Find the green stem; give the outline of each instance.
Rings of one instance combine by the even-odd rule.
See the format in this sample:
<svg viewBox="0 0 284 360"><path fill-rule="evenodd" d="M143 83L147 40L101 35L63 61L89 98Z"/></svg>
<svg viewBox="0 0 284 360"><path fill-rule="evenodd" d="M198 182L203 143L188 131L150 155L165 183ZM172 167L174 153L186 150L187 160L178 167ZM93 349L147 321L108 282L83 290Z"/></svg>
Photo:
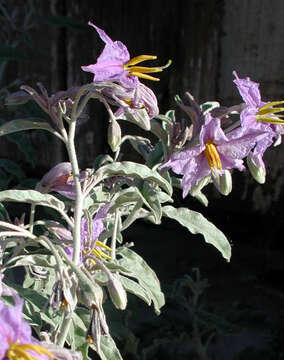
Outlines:
<svg viewBox="0 0 284 360"><path fill-rule="evenodd" d="M112 248L111 257L113 261L116 257L116 240L118 227L119 215L119 209L116 209L115 214L115 219L113 231L111 242L111 250Z"/></svg>
<svg viewBox="0 0 284 360"><path fill-rule="evenodd" d="M142 200L138 200L135 206L132 211L127 217L122 224L120 230L122 231L129 227L135 220L140 218L143 217L138 214L138 210L143 206L143 202ZM113 235L113 229L111 229L109 230L104 232L100 237L100 241L103 241Z"/></svg>
<svg viewBox="0 0 284 360"><path fill-rule="evenodd" d="M72 171L75 187L76 195L74 217L73 240L73 260L75 264L79 264L81 245L81 221L83 202L82 192L81 188L80 179L79 168L75 148L74 139L75 137L76 121L72 121L69 126L69 133L67 145L67 149L72 169Z"/></svg>
<svg viewBox="0 0 284 360"><path fill-rule="evenodd" d="M81 220L83 209L83 199L81 186L80 181L80 175L77 157L76 155L75 142L76 118L77 109L80 99L86 89L83 86L79 91L75 99L74 104L72 109L71 120L69 123L69 130L68 137L65 142L70 162L71 163L72 173L74 181L76 194L74 216L74 226L72 230L73 238L73 264L74 266L78 265L80 260L81 242ZM58 337L58 344L63 347L69 331L72 320L72 316L67 318L65 313L64 313ZM61 252L65 254L64 250L60 248ZM72 270L74 271L74 267Z"/></svg>
<svg viewBox="0 0 284 360"><path fill-rule="evenodd" d="M72 318L69 313L70 318L69 316L67 319L67 312L64 312L59 334L56 342L59 346L64 347L65 341L69 331L70 326L72 321Z"/></svg>
<svg viewBox="0 0 284 360"><path fill-rule="evenodd" d="M35 212L36 204L33 203L31 206L30 214L29 225L29 230L32 234L33 232L34 220L35 216Z"/></svg>

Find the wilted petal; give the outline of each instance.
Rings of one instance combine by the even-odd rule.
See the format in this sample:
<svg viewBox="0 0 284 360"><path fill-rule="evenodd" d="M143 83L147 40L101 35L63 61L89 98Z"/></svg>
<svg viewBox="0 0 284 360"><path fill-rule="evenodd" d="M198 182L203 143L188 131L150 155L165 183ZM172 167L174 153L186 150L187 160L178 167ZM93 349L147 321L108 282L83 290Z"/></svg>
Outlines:
<svg viewBox="0 0 284 360"><path fill-rule="evenodd" d="M54 167L46 174L44 176L38 184L37 183L36 190L37 190L41 192L47 193L62 185L65 185L69 176L71 175L72 171L71 163L69 162L63 162L58 164Z"/></svg>

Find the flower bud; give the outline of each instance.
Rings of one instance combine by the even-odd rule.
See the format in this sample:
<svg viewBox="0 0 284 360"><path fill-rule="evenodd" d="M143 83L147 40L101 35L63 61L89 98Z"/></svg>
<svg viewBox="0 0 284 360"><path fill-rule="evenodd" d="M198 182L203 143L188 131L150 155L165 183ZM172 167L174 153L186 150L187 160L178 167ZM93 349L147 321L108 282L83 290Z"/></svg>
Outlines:
<svg viewBox="0 0 284 360"><path fill-rule="evenodd" d="M227 196L232 190L232 179L231 174L229 170L225 170L220 173L216 174L218 175L213 174L212 179L213 177L213 181L216 187L221 194Z"/></svg>
<svg viewBox="0 0 284 360"><path fill-rule="evenodd" d="M108 143L111 148L113 152L116 152L119 147L121 143L121 130L119 125L117 121L113 118L110 123L108 129Z"/></svg>
<svg viewBox="0 0 284 360"><path fill-rule="evenodd" d="M113 303L117 309L123 310L126 308L127 304L127 295L120 281L113 276L112 275L109 279L107 286L111 299Z"/></svg>
<svg viewBox="0 0 284 360"><path fill-rule="evenodd" d="M256 181L261 184L265 183L266 175L266 170L264 165L262 161L260 161L250 153L247 157L247 164L251 174Z"/></svg>
<svg viewBox="0 0 284 360"><path fill-rule="evenodd" d="M140 127L144 130L149 131L151 128L150 118L145 108L140 108L142 109L137 109L134 111L126 111L123 118L125 117L127 120L135 124Z"/></svg>

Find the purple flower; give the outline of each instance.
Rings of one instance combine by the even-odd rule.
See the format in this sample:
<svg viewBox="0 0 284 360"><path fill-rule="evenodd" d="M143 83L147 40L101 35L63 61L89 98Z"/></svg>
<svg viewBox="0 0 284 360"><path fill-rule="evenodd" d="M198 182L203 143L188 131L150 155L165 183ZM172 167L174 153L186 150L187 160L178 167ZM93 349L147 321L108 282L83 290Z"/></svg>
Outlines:
<svg viewBox="0 0 284 360"><path fill-rule="evenodd" d="M150 120L159 114L159 110L156 96L150 88L139 82L136 88L132 89L126 88L120 85L113 83L104 83L102 91L101 91L105 98L108 103L112 105L119 107L114 114L116 118L125 118L129 121L133 122L145 130L150 130L151 127Z"/></svg>
<svg viewBox="0 0 284 360"><path fill-rule="evenodd" d="M101 258L112 259L104 250L111 251L111 248L106 245L98 240L100 234L104 231L105 227L103 222L107 215L108 211L110 207L110 202L100 207L94 219L91 219L91 225L89 230L88 221L86 217L82 217L81 222L81 246L80 261L83 261L84 256L91 255ZM62 230L58 235L64 240L70 241L70 237L73 237L70 231L66 230L63 234ZM72 244L69 244L63 248L68 255L71 259L73 255L73 249Z"/></svg>
<svg viewBox="0 0 284 360"><path fill-rule="evenodd" d="M258 140L255 148L252 154L253 161L265 169L265 166L262 159L264 153L267 148L273 144L273 139L276 138L275 146L281 143L281 136L284 132L284 126L283 128L284 121L274 114L284 111L284 108L280 107L273 107L276 105L283 104L284 101L278 101L267 103L262 101L259 89L259 84L250 80L250 78L240 79L235 71L233 73L235 77L234 83L235 83L241 96L245 102L246 106L240 113L241 124L243 128L253 128L261 131L266 132L266 136Z"/></svg>
<svg viewBox="0 0 284 360"><path fill-rule="evenodd" d="M106 44L101 54L98 58L96 63L86 66L81 67L83 71L94 73L94 82L111 81L115 81L120 83L127 88L134 88L139 84L138 77L144 78L150 80L158 81L160 80L147 74L150 73L162 71L165 67L170 66L170 61L166 66L149 68L150 67L134 66L143 61L156 59L156 56L148 55L141 55L131 59L127 48L121 41L114 41L101 29L92 23L88 22L89 25L94 27L98 33L101 39Z"/></svg>
<svg viewBox="0 0 284 360"><path fill-rule="evenodd" d="M131 98L127 98L121 99L123 101L120 107L115 114L117 117L124 113L131 112L135 115L135 113L142 109L145 109L147 114L148 114L149 120L153 118L159 114L159 110L156 96L155 95L152 90L143 84L139 83L135 90L134 94Z"/></svg>
<svg viewBox="0 0 284 360"><path fill-rule="evenodd" d="M44 176L41 180L36 186L36 190L44 193L48 193L52 191L55 191L66 197L70 199L76 199L76 194L72 172L71 164L68 162L63 162L58 164L54 167L46 174ZM80 175L80 180L83 181L85 177L85 173L83 171Z"/></svg>
<svg viewBox="0 0 284 360"><path fill-rule="evenodd" d="M192 186L198 184L198 182L210 174L215 183L219 183L223 176L228 176L228 172L224 171L236 168L241 171L245 169L242 159L247 156L249 152L255 145L258 139L264 136L263 132L256 130L245 131L239 128L225 134L220 125L220 119L214 118L209 114L205 114L205 124L201 127L200 136L200 144L174 154L169 161L162 165L161 168L170 167L175 173L183 175L181 185L183 189L183 198L187 195Z"/></svg>
<svg viewBox="0 0 284 360"><path fill-rule="evenodd" d="M22 312L24 301L15 295L14 298L14 307L8 306L0 299L0 324L1 322L0 331L0 359L10 359L14 360L19 359L41 359L54 358L54 356L42 346L40 344L37 340L32 337L31 329L28 323L23 319Z"/></svg>

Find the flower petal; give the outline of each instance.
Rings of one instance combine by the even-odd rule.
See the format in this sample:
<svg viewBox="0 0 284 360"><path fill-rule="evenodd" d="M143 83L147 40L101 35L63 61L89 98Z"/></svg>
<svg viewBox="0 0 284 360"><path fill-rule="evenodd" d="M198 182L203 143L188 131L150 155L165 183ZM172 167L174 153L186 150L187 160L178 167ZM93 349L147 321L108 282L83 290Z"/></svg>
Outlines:
<svg viewBox="0 0 284 360"><path fill-rule="evenodd" d="M242 79L239 78L235 70L233 73L236 79L234 80L233 80L237 87L241 96L246 104L252 107L258 108L260 107L262 103L261 101L261 97L259 89L259 84L255 82L251 81L249 77Z"/></svg>

